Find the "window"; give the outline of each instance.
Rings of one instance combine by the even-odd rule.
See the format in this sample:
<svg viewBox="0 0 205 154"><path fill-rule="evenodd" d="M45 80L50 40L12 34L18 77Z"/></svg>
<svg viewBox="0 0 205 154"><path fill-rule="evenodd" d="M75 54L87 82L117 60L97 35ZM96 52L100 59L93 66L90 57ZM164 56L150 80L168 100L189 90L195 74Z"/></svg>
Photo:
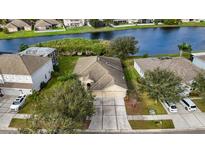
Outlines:
<svg viewBox="0 0 205 154"><path fill-rule="evenodd" d="M47 75L45 75L45 79L47 79Z"/></svg>

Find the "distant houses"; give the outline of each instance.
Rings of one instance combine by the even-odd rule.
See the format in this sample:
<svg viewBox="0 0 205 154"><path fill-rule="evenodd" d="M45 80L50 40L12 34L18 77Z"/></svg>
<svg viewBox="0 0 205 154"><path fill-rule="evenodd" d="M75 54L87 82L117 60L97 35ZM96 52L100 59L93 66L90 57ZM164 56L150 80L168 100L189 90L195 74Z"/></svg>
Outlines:
<svg viewBox="0 0 205 154"><path fill-rule="evenodd" d="M23 30L27 31L31 31L32 30L32 26L23 21L23 20L22 20L17 19L13 20L4 27L8 29L8 32L15 32Z"/></svg>
<svg viewBox="0 0 205 154"><path fill-rule="evenodd" d="M81 27L85 25L85 20L83 19L64 19L63 22L65 27Z"/></svg>
<svg viewBox="0 0 205 154"><path fill-rule="evenodd" d="M42 83L46 83L51 78L51 74L53 70L53 67L51 58L45 57L41 57L28 55L8 54L4 54L0 55L0 89L1 93L5 95L9 95L32 94L33 90L37 91L41 89L42 87Z"/></svg>
<svg viewBox="0 0 205 154"><path fill-rule="evenodd" d="M54 19L39 19L41 20L37 20L34 26L34 29L37 31L44 31L49 29L58 28L63 26L62 23Z"/></svg>

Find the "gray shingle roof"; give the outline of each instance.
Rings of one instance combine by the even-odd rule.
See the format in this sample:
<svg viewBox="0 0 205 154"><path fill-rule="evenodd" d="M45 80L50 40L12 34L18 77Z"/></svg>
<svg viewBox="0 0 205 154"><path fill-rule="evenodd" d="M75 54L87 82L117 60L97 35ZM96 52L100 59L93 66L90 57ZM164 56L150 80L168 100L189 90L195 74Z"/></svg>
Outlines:
<svg viewBox="0 0 205 154"><path fill-rule="evenodd" d="M21 55L33 55L46 57L47 56L56 50L55 48L41 47L31 47L29 48L28 48L25 50L19 53Z"/></svg>
<svg viewBox="0 0 205 154"><path fill-rule="evenodd" d="M28 55L24 55L22 56L15 54L3 54L1 55L0 56L0 73L5 74L23 75L31 75L46 63L50 60L49 58L45 57L40 57Z"/></svg>
<svg viewBox="0 0 205 154"><path fill-rule="evenodd" d="M116 58L102 56L96 57L98 56L92 56L88 57L84 57L80 58L79 59L75 67L74 72L75 73L80 76L84 77L89 76L89 80L90 79L94 80L94 84L91 86L91 90L102 90L108 87L113 85L117 85L125 89L127 89L127 86L124 77L124 75L120 59Z"/></svg>
<svg viewBox="0 0 205 154"><path fill-rule="evenodd" d="M140 66L140 67L143 71L144 72L151 70L151 71L157 68L158 67L161 69L165 69L173 72L178 76L182 78L183 82L188 83L194 79L197 75L198 73L202 72L202 70L193 65L190 61L184 58L180 57L175 57L177 58L173 58L163 59L163 60L159 58L142 58L133 60Z"/></svg>
<svg viewBox="0 0 205 154"><path fill-rule="evenodd" d="M13 20L5 26L8 28L13 27L17 27L21 28L26 27L31 27L31 26L22 20L16 19L14 20Z"/></svg>

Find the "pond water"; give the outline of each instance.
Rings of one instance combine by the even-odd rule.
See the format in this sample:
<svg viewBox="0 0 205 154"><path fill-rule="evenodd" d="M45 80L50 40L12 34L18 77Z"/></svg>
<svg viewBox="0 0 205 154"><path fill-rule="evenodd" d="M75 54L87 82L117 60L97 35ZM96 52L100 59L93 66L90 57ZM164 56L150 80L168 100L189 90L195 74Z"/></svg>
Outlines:
<svg viewBox="0 0 205 154"><path fill-rule="evenodd" d="M7 40L0 40L0 52L13 52L13 53L17 52L21 43L24 43L29 45L34 44L41 42L60 39L67 38L79 38L96 39L100 39L109 40L122 36L134 36L139 42L139 54L141 55L146 53L150 55L162 54L177 53L178 51L177 45L183 42L191 43L193 50L205 50L205 27L181 27L179 28L153 28L137 29L123 30L119 31L103 32L90 33L74 34L61 35L49 36L45 36L29 38L23 38Z"/></svg>

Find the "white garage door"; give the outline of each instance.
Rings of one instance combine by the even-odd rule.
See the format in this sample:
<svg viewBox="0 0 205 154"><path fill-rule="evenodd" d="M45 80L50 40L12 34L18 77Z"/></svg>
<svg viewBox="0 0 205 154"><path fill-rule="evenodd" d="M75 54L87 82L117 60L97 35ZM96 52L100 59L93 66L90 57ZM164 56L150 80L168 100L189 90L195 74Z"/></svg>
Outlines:
<svg viewBox="0 0 205 154"><path fill-rule="evenodd" d="M9 89L6 88L4 89L2 89L2 93L5 95L16 95L17 96L21 94L21 92L19 90L15 89L11 89L7 88Z"/></svg>
<svg viewBox="0 0 205 154"><path fill-rule="evenodd" d="M126 92L125 91L111 92L105 92L93 91L93 94L98 97L122 97L122 98L126 96Z"/></svg>

